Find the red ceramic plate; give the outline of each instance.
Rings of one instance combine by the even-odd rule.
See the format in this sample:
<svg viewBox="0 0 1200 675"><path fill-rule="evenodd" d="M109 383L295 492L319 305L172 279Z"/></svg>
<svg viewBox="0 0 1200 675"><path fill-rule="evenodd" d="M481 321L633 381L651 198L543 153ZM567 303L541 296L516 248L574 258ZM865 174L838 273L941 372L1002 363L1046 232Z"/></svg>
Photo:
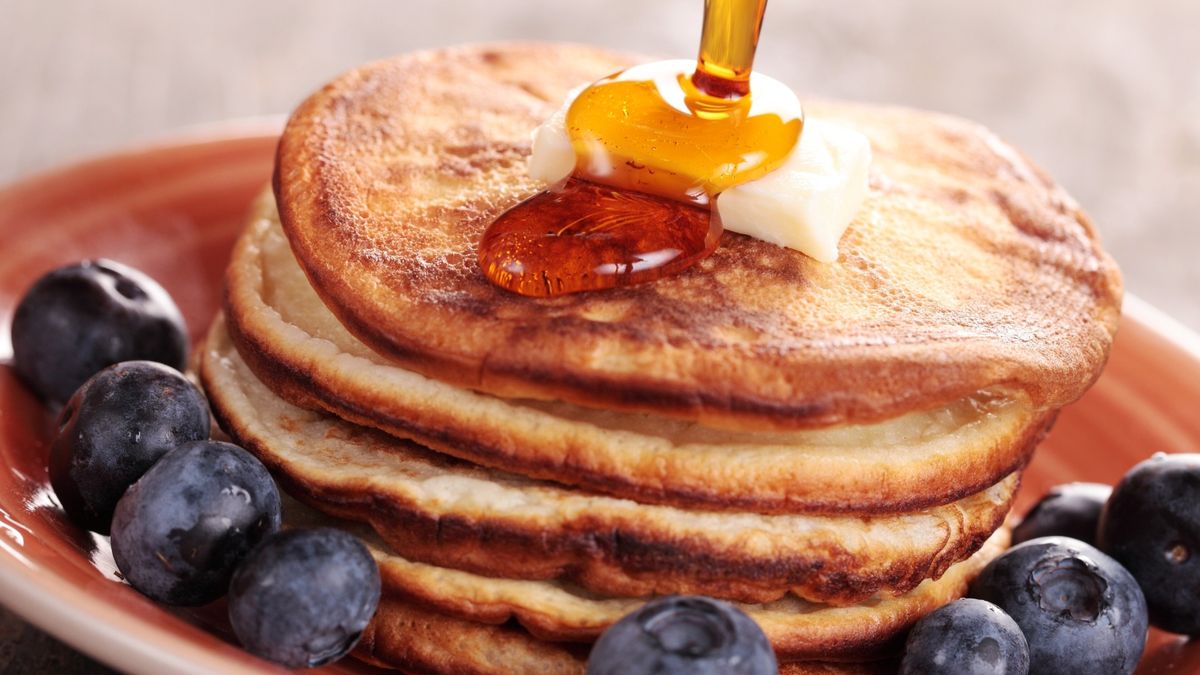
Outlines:
<svg viewBox="0 0 1200 675"><path fill-rule="evenodd" d="M133 265L159 280L181 305L194 339L201 336L219 304L222 272L248 202L269 181L278 123L255 129L221 130L138 151L109 156L29 179L0 192L0 360L0 487L0 602L74 646L121 669L138 673L260 673L278 670L238 650L230 640L220 606L189 613L169 610L145 599L118 580L105 538L83 534L65 520L48 485L46 470L47 415L11 373L8 321L21 293L45 270L83 258L108 257ZM1155 452L1200 452L1200 339L1138 300L1130 298L1112 357L1103 377L1082 401L1066 409L1026 475L1018 508L1025 508L1051 485L1072 480L1114 482L1133 464ZM1155 633L1140 673L1180 673L1200 671L1200 651L1181 639ZM332 673L373 672L349 660L325 670Z"/></svg>

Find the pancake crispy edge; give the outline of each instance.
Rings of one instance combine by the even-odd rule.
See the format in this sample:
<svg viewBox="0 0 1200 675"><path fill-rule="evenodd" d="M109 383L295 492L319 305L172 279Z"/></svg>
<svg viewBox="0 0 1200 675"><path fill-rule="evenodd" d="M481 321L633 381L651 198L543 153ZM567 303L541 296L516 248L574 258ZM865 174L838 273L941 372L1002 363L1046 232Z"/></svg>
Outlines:
<svg viewBox="0 0 1200 675"><path fill-rule="evenodd" d="M497 577L569 580L600 594L635 597L676 593L699 593L748 602L772 601L790 590L801 597L823 602L854 603L881 590L903 593L972 554L1003 521L1017 486L1015 475L982 493L954 503L909 514L878 516L777 516L681 510L601 496L497 472L446 457L392 437L286 403L255 378L229 340L219 317L200 356L200 374L216 419L235 440L256 454L294 495L318 509L343 518L369 523L394 549L411 559Z"/></svg>
<svg viewBox="0 0 1200 675"><path fill-rule="evenodd" d="M268 193L255 202L227 270L225 302L229 331L240 353L261 381L293 404L320 410L415 441L427 447L483 465L646 502L691 507L771 513L806 512L901 513L950 502L985 489L1023 465L1053 418L997 393L988 408L978 399L857 428L755 433L722 431L660 417L588 409L563 403L506 400L451 386L408 370L379 355L353 337L322 304L298 266L276 220L273 197Z"/></svg>
<svg viewBox="0 0 1200 675"><path fill-rule="evenodd" d="M337 527L355 533L368 547L380 567L384 591L389 597L462 620L499 626L514 620L536 639L553 642L590 643L616 621L640 608L647 599L597 596L569 584L487 577L457 570L413 562L393 552L367 527L333 519L291 502L284 511L289 527ZM869 660L886 656L894 638L927 613L961 596L983 567L1005 550L1012 536L1008 527L1002 527L971 557L950 567L940 578L926 580L916 588L898 596L880 594L854 606L835 606L810 603L791 596L769 603L739 605L764 631L781 662L821 659Z"/></svg>
<svg viewBox="0 0 1200 675"><path fill-rule="evenodd" d="M903 109L823 102L807 103L807 114L854 127L869 136L874 150L870 195L843 240L840 262L824 266L794 251L730 233L709 259L679 276L632 288L546 299L521 298L489 285L475 265L476 242L491 218L539 188L524 173L530 131L554 109L568 89L629 64L628 58L581 46L507 43L423 52L367 65L341 76L306 100L291 117L279 147L275 185L286 232L315 289L348 328L371 347L432 378L510 398L559 399L602 408L649 411L731 428L792 428L878 420L916 409L932 408L999 384L1024 390L1039 409L1053 410L1077 398L1094 381L1107 357L1119 312L1121 285L1115 265L1099 247L1093 226L1066 193L1027 159L980 126L950 117Z"/></svg>
<svg viewBox="0 0 1200 675"><path fill-rule="evenodd" d="M390 598L384 598L353 655L369 664L421 675L567 675L584 675L587 649L536 640L519 628L510 625L496 626L456 619ZM895 671L895 663L885 662L846 663L814 662L780 664L780 675L885 675Z"/></svg>
<svg viewBox="0 0 1200 675"><path fill-rule="evenodd" d="M375 548L386 590L393 596L461 619L498 625L514 619L539 640L591 642L614 622L639 608L645 600L598 598L553 582L498 579L411 562ZM1007 529L1000 529L971 558L951 566L941 578L927 580L913 590L898 596L875 596L856 606L832 606L807 603L790 596L771 603L739 605L763 629L780 659L790 661L819 659L870 658L884 656L891 640L929 612L963 595L970 581L1007 546L1010 536Z"/></svg>

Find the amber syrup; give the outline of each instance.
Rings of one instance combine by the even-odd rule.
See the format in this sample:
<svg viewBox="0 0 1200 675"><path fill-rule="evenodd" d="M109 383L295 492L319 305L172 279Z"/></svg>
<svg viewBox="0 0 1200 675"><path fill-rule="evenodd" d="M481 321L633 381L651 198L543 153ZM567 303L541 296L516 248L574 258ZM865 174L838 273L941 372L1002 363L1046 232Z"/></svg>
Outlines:
<svg viewBox="0 0 1200 675"><path fill-rule="evenodd" d="M707 257L716 247L723 231L712 202L723 189L763 176L783 163L800 136L802 120L751 112L750 75L767 0L706 0L700 53L693 72L652 72L640 66L596 82L581 93L568 109L566 125L578 161L570 178L504 212L491 224L480 243L479 262L490 282L526 296L548 296L637 284L676 274Z"/></svg>

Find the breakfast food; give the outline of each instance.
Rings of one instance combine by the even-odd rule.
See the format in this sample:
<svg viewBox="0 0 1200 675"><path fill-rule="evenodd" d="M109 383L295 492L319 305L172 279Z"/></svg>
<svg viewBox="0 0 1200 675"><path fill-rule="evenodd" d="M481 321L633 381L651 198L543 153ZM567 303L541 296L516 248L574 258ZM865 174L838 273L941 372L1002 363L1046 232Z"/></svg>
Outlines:
<svg viewBox="0 0 1200 675"><path fill-rule="evenodd" d="M736 432L669 418L554 402L490 396L415 373L358 341L319 299L293 257L269 195L255 203L247 230L235 248L227 279L227 322L239 349L263 380L295 402L412 439L429 447L482 464L638 500L712 509L749 509L761 512L893 512L945 503L986 489L1023 465L1052 416L985 390L932 410L916 410L876 424L846 424L832 428L769 432Z"/></svg>
<svg viewBox="0 0 1200 675"><path fill-rule="evenodd" d="M536 640L520 629L509 625L492 625L458 620L403 602L386 599L381 604L376 619L363 636L362 647L355 655L372 664L383 667L399 667L401 671L471 673L507 672L582 675L586 672L586 649L576 645ZM808 662L779 664L779 675L889 675L895 672L895 665L891 660L882 662Z"/></svg>
<svg viewBox="0 0 1200 675"><path fill-rule="evenodd" d="M766 517L693 514L654 507L623 514L621 500L567 495L566 490L513 477L491 476L482 471L446 471L458 464L390 437L284 403L255 378L217 326L205 349L203 374L214 408L228 429L286 478L293 494L329 513L370 522L377 532L362 535L377 553L386 589L392 594L456 617L493 624L513 618L537 638L586 643L643 602L647 593L706 593L738 598L737 588L726 592L717 579L707 578L689 560L719 561L721 552L700 551L680 543L705 538L705 530L725 531L733 541L724 554L728 557L752 530L779 550L823 540L875 538L878 560L888 559L887 538L902 541L928 527L931 536L944 537L957 518L970 519L970 506L952 507L958 515L921 514L906 530L899 522L855 530L856 518L834 519L824 524L819 517ZM884 645L895 632L928 610L962 594L967 581L1006 545L1007 531L1001 530L972 558L952 566L932 582L923 568L909 576L920 584L905 593L885 592L856 607L804 602L798 592L776 591L760 601L747 600L743 607L761 625L784 660L863 656ZM626 595L597 596L572 580L530 579L529 575L555 575L564 566L551 547L574 548L605 546L600 534L621 531L633 544L645 533L665 540L646 546L689 574L670 577L655 574L653 583L624 580ZM838 556L816 549L807 555L807 567L824 564L832 568L802 588L831 595L855 573L838 569ZM484 556L512 558L524 547L531 550L500 570ZM568 533L590 526L592 536L576 545ZM602 551L593 552L601 581L615 575L603 569ZM405 515L406 504L434 511L432 516ZM742 577L773 562L762 553L757 565L745 568ZM433 533L420 522L452 523ZM365 501L375 513L367 520L357 500ZM532 533L506 531L516 522ZM471 530L487 532L486 542ZM660 588L689 582L696 585ZM780 565L789 562L781 551Z"/></svg>
<svg viewBox="0 0 1200 675"><path fill-rule="evenodd" d="M453 560L485 573L514 576L547 575L558 569L574 570L578 579L600 592L690 592L721 587L745 600L774 599L785 587L814 600L859 600L882 588L903 591L967 555L1002 522L1017 484L1011 474L971 495L930 508L863 518L861 514L758 514L751 509L726 515L697 509L642 504L547 484L534 486L527 479L464 464L451 465L414 446L376 435L343 442L350 433L340 418L309 417L298 427L296 410L279 399L267 385L305 397L325 382L345 383L339 372L359 373L354 381L379 393L377 410L424 397L423 409L459 425L472 420L507 422L504 433L515 434L523 415L534 419L524 425L551 432L540 436L547 448L564 447L571 432L554 433L553 417L468 392L441 386L395 367L354 341L316 298L290 254L282 234L256 211L230 263L228 305L273 344L270 352L231 347L225 320L214 322L202 371L215 410L225 427L293 485L346 516L376 522L384 535L412 550L421 546L428 561ZM645 549L596 551L596 531L618 530L642 543ZM473 524L456 538L444 532L429 546L433 525L446 519ZM611 427L576 423L563 425L603 440L614 435ZM737 445L679 446L678 453L739 452ZM867 450L844 443L829 449L818 446L815 461L837 462L836 449ZM980 442L973 430L987 422L963 425L964 445ZM491 542L485 554L476 550L471 540L487 532ZM261 363L258 373L270 372L260 383L243 362ZM907 453L926 458L922 446L907 446ZM310 372L307 386L289 373ZM524 511L498 508L512 502L527 506ZM378 504L388 505L389 519L380 518ZM783 459L793 459L806 449L800 446ZM953 449L953 434L938 446ZM329 471L334 454L342 471ZM757 541L746 539L746 528L756 531ZM430 480L441 487L434 493L425 487ZM687 550L701 563L688 565ZM772 449L750 445L745 453ZM263 293L277 302L264 303Z"/></svg>
<svg viewBox="0 0 1200 675"><path fill-rule="evenodd" d="M661 415L721 428L758 431L872 422L952 403L999 385L1028 414L1056 409L1078 397L1097 376L1115 329L1121 290L1116 268L1096 242L1091 225L1066 194L1010 147L976 125L931 113L845 104L810 104L809 113L859 128L872 139L875 187L845 240L844 263L823 265L787 249L731 234L697 269L653 284L537 303L495 289L470 262L487 222L513 201L536 191L521 162L530 131L569 87L630 62L586 48L514 45L439 51L375 64L336 80L299 107L280 144L276 194L288 239L314 289L344 325L373 350L428 378L510 399L559 400L590 407ZM392 109L391 102L419 91L424 106ZM461 110L487 111L461 124L448 113Z"/></svg>
<svg viewBox="0 0 1200 675"><path fill-rule="evenodd" d="M1087 220L1064 192L1010 147L972 123L916 111L828 102L806 104L805 116L854 130L871 141L870 188L830 263L729 231L692 267L648 284L544 298L521 297L493 284L475 262L488 226L543 187L524 173L530 135L574 87L630 64L627 58L584 47L510 44L435 51L370 64L336 80L299 106L280 143L273 194L257 201L229 265L224 311L200 352L200 374L221 427L260 458L293 494L322 512L364 523L388 593L358 652L371 663L424 672L582 672L589 644L623 617L664 594L700 594L735 603L763 629L785 673L825 667L830 659L864 663L894 655L897 638L919 618L962 595L971 579L1007 545L1003 521L1022 468L1059 408L1082 394L1103 367L1119 311L1120 279Z"/></svg>
<svg viewBox="0 0 1200 675"><path fill-rule="evenodd" d="M236 444L171 436L113 482L114 494L79 491L102 528L117 487L124 489L111 519L113 555L130 585L165 603L196 604L228 595L232 630L249 650L285 665L310 667L342 656L363 636L358 655L372 664L422 673L858 672L894 666L905 632L916 624L902 667L914 670L989 662L992 671L1093 666L1130 671L1145 639L1146 605L1134 577L1105 555L1073 539L1036 539L1009 550L1008 513L1025 464L1060 409L1086 391L1107 358L1120 306L1120 278L1088 221L1062 189L1013 149L976 124L915 110L800 99L785 85L751 69L766 0L708 0L699 60L634 64L628 57L570 45L511 44L440 50L368 64L321 88L294 112L280 140L272 189L257 200L228 266L224 303L194 360L216 420ZM98 267L82 279L101 291L96 327L128 310L135 327L168 328L160 334L100 330L116 345L162 346L181 324L128 272ZM36 289L24 345L80 306ZM89 382L62 418L86 431L94 407ZM67 378L52 368L25 374L52 401ZM90 456L60 429L58 464L70 469ZM276 481L319 513L292 510L285 532ZM60 341L18 356L18 367L47 365ZM154 428L169 422L171 408L132 416ZM91 374L105 361L86 349L73 363ZM146 404L157 381L148 375L129 400ZM144 368L122 363L97 381ZM994 602L958 601L968 589Z"/></svg>
<svg viewBox="0 0 1200 675"><path fill-rule="evenodd" d="M368 546L380 567L385 594L375 621L365 634L358 655L374 663L419 672L491 672L504 668L517 672L583 673L588 650L580 635L596 635L598 629L631 614L645 602L632 599L600 599L568 585L506 581L415 563L398 556L368 527L331 518L285 498L285 522L301 528L338 528L354 534ZM783 673L883 673L895 668L891 661L842 661L833 659L859 656L856 645L865 644L861 634L865 626L885 635L961 593L968 579L1004 548L1006 533L1001 532L967 565L959 566L939 580L924 583L919 593L855 607L827 607L793 601L757 606L737 605L774 639L789 630L826 643L808 647L829 661L786 661L782 666ZM554 639L545 632L555 616L586 622L592 630ZM460 595L455 608L429 603L422 590L446 596ZM413 594L413 585L406 581L416 567L422 586Z"/></svg>

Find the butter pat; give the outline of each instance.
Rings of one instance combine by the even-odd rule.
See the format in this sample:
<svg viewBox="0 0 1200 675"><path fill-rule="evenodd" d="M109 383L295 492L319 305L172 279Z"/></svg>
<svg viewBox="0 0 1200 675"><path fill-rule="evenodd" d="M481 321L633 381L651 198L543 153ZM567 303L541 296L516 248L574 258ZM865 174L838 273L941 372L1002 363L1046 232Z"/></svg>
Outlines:
<svg viewBox="0 0 1200 675"><path fill-rule="evenodd" d="M716 207L725 229L800 251L821 262L835 262L838 257L838 242L861 207L867 193L871 148L867 138L854 130L831 123L809 119L806 123L799 142L783 165L760 179L731 188L717 196Z"/></svg>
<svg viewBox="0 0 1200 675"><path fill-rule="evenodd" d="M835 262L838 256L838 242L866 199L871 150L868 138L851 129L821 120L806 119L800 140L782 166L759 179L727 189L716 197L715 207L725 229L800 251L821 262ZM576 157L566 127L566 113L582 87L571 92L562 107L532 133L532 153L527 162L528 175L537 180L554 183L567 178L575 169Z"/></svg>
<svg viewBox="0 0 1200 675"><path fill-rule="evenodd" d="M552 183L565 179L573 172L576 162L576 156L566 128L566 116L571 104L586 85L570 91L563 105L549 118L532 132L532 150L527 162L527 174L536 180Z"/></svg>

